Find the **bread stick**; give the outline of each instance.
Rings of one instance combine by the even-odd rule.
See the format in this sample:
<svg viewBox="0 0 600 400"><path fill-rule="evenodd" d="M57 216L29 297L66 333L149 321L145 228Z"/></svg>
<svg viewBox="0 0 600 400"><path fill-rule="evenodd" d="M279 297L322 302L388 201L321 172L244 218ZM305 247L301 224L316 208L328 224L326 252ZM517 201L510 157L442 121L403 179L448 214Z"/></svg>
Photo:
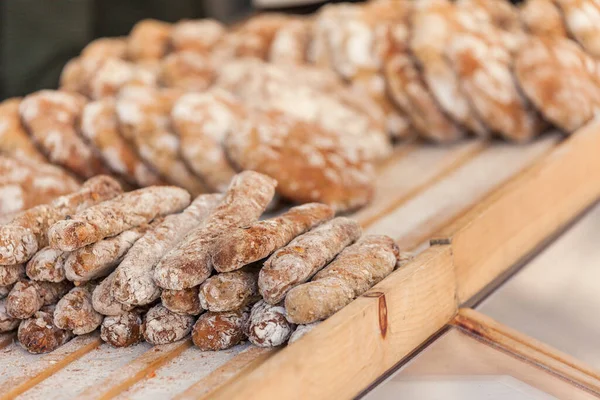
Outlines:
<svg viewBox="0 0 600 400"><path fill-rule="evenodd" d="M100 326L103 320L103 316L95 310L92 305L92 292L96 285L88 283L88 284L76 287L72 289L63 297L58 301L54 315L54 322L57 327L71 331L76 335L82 335L91 332Z"/></svg>
<svg viewBox="0 0 600 400"><path fill-rule="evenodd" d="M210 57L190 51L185 51L170 54L161 61L158 79L160 84L165 87L183 89L181 90L200 92L208 89L213 83L215 76L215 67Z"/></svg>
<svg viewBox="0 0 600 400"><path fill-rule="evenodd" d="M172 343L182 339L189 334L192 329L195 318L189 315L179 314L172 312L160 304L151 308L146 314L144 320L145 327L143 335L146 341L154 345Z"/></svg>
<svg viewBox="0 0 600 400"><path fill-rule="evenodd" d="M89 97L90 93L89 87L89 83L96 71L106 59L94 57L87 58L81 57L75 57L68 61L62 69L59 80L59 89L62 91L77 93Z"/></svg>
<svg viewBox="0 0 600 400"><path fill-rule="evenodd" d="M53 319L54 307L47 307L37 312L32 318L22 321L19 326L17 335L19 343L30 353L35 354L48 353L58 348L70 340L73 336L70 331L61 329L55 325Z"/></svg>
<svg viewBox="0 0 600 400"><path fill-rule="evenodd" d="M244 115L246 111L242 104L232 95L224 90L214 89L201 93L188 93L179 98L172 109L171 118L174 129L178 133L181 143L181 154L183 158L195 174L202 178L206 185L211 189L223 192L235 174L234 170L227 158L223 146L223 141L228 133L235 128L236 124Z"/></svg>
<svg viewBox="0 0 600 400"><path fill-rule="evenodd" d="M101 37L93 40L86 45L81 52L81 57L84 58L126 58L127 46L126 38L122 37Z"/></svg>
<svg viewBox="0 0 600 400"><path fill-rule="evenodd" d="M15 264L27 261L34 255L36 251L48 245L47 232L50 226L58 220L80 211L90 206L111 198L122 192L120 185L114 179L107 176L100 176L89 179L77 192L57 198L50 205L40 205L17 214L10 224L0 227L0 264Z"/></svg>
<svg viewBox="0 0 600 400"><path fill-rule="evenodd" d="M105 60L100 63L88 79L88 94L90 98L95 100L113 97L123 88L127 86L148 86L153 87L157 86L158 72L158 68L152 65L136 64L120 59L111 58Z"/></svg>
<svg viewBox="0 0 600 400"><path fill-rule="evenodd" d="M317 124L299 120L280 112L270 111L250 113L239 125L237 129L229 133L225 140L225 147L229 158L239 169L254 170L275 178L278 182L278 193L293 202L304 203L313 201L327 204L339 211L347 211L358 208L368 203L372 197L374 176L373 165L365 159L366 155L364 149L371 146L363 141L350 138L340 130L327 130Z"/></svg>
<svg viewBox="0 0 600 400"><path fill-rule="evenodd" d="M325 130L340 136L346 147L350 147L357 152L360 159L372 161L387 158L391 153L391 145L383 122L366 114L353 103L339 97L334 90L324 90L305 78L313 73L304 71L307 67L299 66L285 66L270 64L250 59L244 59L229 63L221 67L215 85L230 91L241 99L244 104L258 111L270 113L276 112L285 116L289 121L278 121L269 123L279 128L280 132L268 132L271 128L263 127L266 135L265 142L274 136L281 136L286 132L283 128L292 124L289 120L305 122L314 132L304 132L305 141L301 144L321 147L316 143L318 139L308 139L309 135L321 136L321 131ZM272 142L280 142L276 138Z"/></svg>
<svg viewBox="0 0 600 400"><path fill-rule="evenodd" d="M135 24L130 33L127 39L127 57L134 61L149 61L158 60L164 56L168 48L169 41L172 28L171 24L153 19L145 19Z"/></svg>
<svg viewBox="0 0 600 400"><path fill-rule="evenodd" d="M567 28L560 9L558 5L552 0L527 0L520 8L520 18L524 26L528 33L537 36L568 37Z"/></svg>
<svg viewBox="0 0 600 400"><path fill-rule="evenodd" d="M88 103L83 110L81 118L81 132L98 150L106 165L113 171L124 177L129 182L143 187L161 183L161 178L141 160L132 146L120 135L119 131L114 99L108 98Z"/></svg>
<svg viewBox="0 0 600 400"><path fill-rule="evenodd" d="M276 250L286 245L297 236L334 217L334 210L325 204L311 203L295 207L277 217L253 223L247 227L234 228L228 234L221 237L215 244L215 250L212 256L212 262L215 269L220 272L233 271L253 262L260 260L268 256Z"/></svg>
<svg viewBox="0 0 600 400"><path fill-rule="evenodd" d="M307 54L308 48L311 38L310 32L311 24L311 20L307 18L297 18L289 21L276 32L270 45L268 57L269 62L277 64L303 64L307 62Z"/></svg>
<svg viewBox="0 0 600 400"><path fill-rule="evenodd" d="M310 324L302 325L298 325L297 327L291 335L288 341L288 344L291 344L298 340L307 333L309 332L318 326L322 321L318 321Z"/></svg>
<svg viewBox="0 0 600 400"><path fill-rule="evenodd" d="M142 305L149 304L160 296L160 289L154 281L153 276L154 268L163 256L185 237L190 231L203 223L221 200L222 196L218 194L199 195L182 213L165 217L164 221L149 231L134 244L114 273L114 280L112 286L112 292L117 301L130 305Z"/></svg>
<svg viewBox="0 0 600 400"><path fill-rule="evenodd" d="M0 265L0 285L3 286L11 285L18 281L21 278L25 276L25 267L21 264L17 264L13 265Z"/></svg>
<svg viewBox="0 0 600 400"><path fill-rule="evenodd" d="M150 224L145 224L125 231L115 236L104 239L73 251L68 257L64 265L65 274L67 279L74 282L83 282L108 275L121 261L127 252L133 245L149 228Z"/></svg>
<svg viewBox="0 0 600 400"><path fill-rule="evenodd" d="M104 318L101 327L100 336L103 341L108 343L115 347L128 347L137 344L143 340L143 330L144 332L143 318L140 311L135 310L116 316L108 316Z"/></svg>
<svg viewBox="0 0 600 400"><path fill-rule="evenodd" d="M0 216L20 212L41 204L47 203L59 196L78 190L80 186L77 180L60 168L50 164L44 164L34 161L0 156Z"/></svg>
<svg viewBox="0 0 600 400"><path fill-rule="evenodd" d="M181 211L190 203L190 194L182 188L162 186L155 186L140 189L125 193L110 200L94 206L74 215L70 219L59 221L49 229L48 234L51 247L65 251L72 251L110 236L114 236L129 229L149 222L158 217Z"/></svg>
<svg viewBox="0 0 600 400"><path fill-rule="evenodd" d="M6 300L6 310L10 316L20 319L26 319L31 317L44 306L55 304L72 288L71 282L61 282L57 283L49 282L40 282L21 280L14 285Z"/></svg>
<svg viewBox="0 0 600 400"><path fill-rule="evenodd" d="M173 25L170 38L170 46L174 52L185 51L190 51L201 54L208 54L226 32L226 27L219 21L211 19L202 19L198 20L182 20Z"/></svg>
<svg viewBox="0 0 600 400"><path fill-rule="evenodd" d="M201 351L215 351L228 349L238 344L246 338L244 331L246 325L249 317L249 310L246 306L244 309L229 312L219 313L207 312L201 315L193 326L192 335L193 342Z"/></svg>
<svg viewBox="0 0 600 400"><path fill-rule="evenodd" d="M454 71L445 53L448 42L457 28L458 23L455 4L444 0L435 0L424 2L406 2L414 9L410 19L410 34L408 38L410 51L420 68L422 77L429 91L439 106L449 117L460 125L477 134L483 136L488 135L488 130L470 104L465 92L461 87L458 76Z"/></svg>
<svg viewBox="0 0 600 400"><path fill-rule="evenodd" d="M13 286L14 285L0 285L0 299L2 299L6 298Z"/></svg>
<svg viewBox="0 0 600 400"><path fill-rule="evenodd" d="M285 299L285 305L288 319L293 323L304 324L326 319L361 295L392 272L396 265L399 254L398 247L392 239L386 236L370 235L362 238L355 244L344 249L333 262L316 274L310 282L298 286L290 290Z"/></svg>
<svg viewBox="0 0 600 400"><path fill-rule="evenodd" d="M53 249L47 246L37 252L28 262L26 266L26 273L29 278L35 281L60 282L66 280L64 266L65 262L70 253L59 250Z"/></svg>
<svg viewBox="0 0 600 400"><path fill-rule="evenodd" d="M328 263L347 246L356 241L361 236L361 227L356 221L343 217L338 217L294 239L285 247L275 252L265 263L259 274L259 290L265 301L271 304L279 303L290 289L308 280Z"/></svg>
<svg viewBox="0 0 600 400"><path fill-rule="evenodd" d="M36 147L21 123L20 119L19 110L20 98L12 98L0 102L0 154L12 157L40 162L47 162L45 157Z"/></svg>
<svg viewBox="0 0 600 400"><path fill-rule="evenodd" d="M224 199L207 220L204 226L192 230L180 244L165 255L156 267L154 274L154 279L158 286L167 289L178 290L195 286L200 284L210 276L212 269L210 255L215 239L223 233L228 228L248 225L258 219L273 197L276 184L275 180L264 175L251 171L246 171L234 176Z"/></svg>
<svg viewBox="0 0 600 400"><path fill-rule="evenodd" d="M172 131L170 124L169 117L173 104L181 94L181 90L169 89L159 89L146 87L134 86L127 87L119 93L116 104L116 109L121 133L134 144L140 157L169 182L184 188L196 195L207 191L200 179L191 172L179 157L180 145L179 138Z"/></svg>
<svg viewBox="0 0 600 400"><path fill-rule="evenodd" d="M65 167L81 177L88 178L107 171L104 166L91 147L80 138L76 131L76 123L86 101L80 94L48 90L43 90L24 97L20 105L20 113L23 123L37 144L52 163Z"/></svg>
<svg viewBox="0 0 600 400"><path fill-rule="evenodd" d="M223 273L212 276L201 284L199 294L200 305L205 309L214 312L221 312L234 311L242 308L248 304L257 300L260 298L257 281L258 277L258 271L254 270L238 270L236 271Z"/></svg>
<svg viewBox="0 0 600 400"><path fill-rule="evenodd" d="M523 92L545 118L557 127L568 133L573 132L584 125L596 116L596 111L600 105L600 64L573 41L558 37L540 37L530 36L513 58L514 73Z"/></svg>
<svg viewBox="0 0 600 400"><path fill-rule="evenodd" d="M7 313L6 304L6 299L0 299L0 333L10 332L18 327L21 321L19 319L12 316Z"/></svg>
<svg viewBox="0 0 600 400"><path fill-rule="evenodd" d="M116 316L132 310L135 306L131 305L126 305L117 301L113 295L113 291L112 290L115 273L113 272L98 285L94 290L92 296L92 303L95 310L100 313L107 316Z"/></svg>
<svg viewBox="0 0 600 400"><path fill-rule="evenodd" d="M259 347L274 347L279 346L287 342L294 329L294 325L286 320L286 311L282 305L271 305L261 300L252 307L246 329L246 334L250 342Z"/></svg>
<svg viewBox="0 0 600 400"><path fill-rule="evenodd" d="M163 290L161 294L162 305L171 311L179 314L194 315L199 315L203 310L198 297L199 287L198 286L180 290Z"/></svg>

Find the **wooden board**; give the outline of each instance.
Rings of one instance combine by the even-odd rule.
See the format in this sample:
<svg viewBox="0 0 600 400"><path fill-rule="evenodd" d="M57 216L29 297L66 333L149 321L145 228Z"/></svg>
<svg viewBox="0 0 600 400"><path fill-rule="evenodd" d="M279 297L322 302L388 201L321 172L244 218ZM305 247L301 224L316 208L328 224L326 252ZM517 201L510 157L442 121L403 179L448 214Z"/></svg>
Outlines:
<svg viewBox="0 0 600 400"><path fill-rule="evenodd" d="M600 373L576 359L532 338L501 324L486 316L474 310L462 308L451 323L479 339L487 342L502 350L518 357L535 367L543 369L553 374L558 378L577 386L600 398Z"/></svg>
<svg viewBox="0 0 600 400"><path fill-rule="evenodd" d="M546 157L502 187L441 232L433 243L451 244L457 276L459 302L463 303L471 298L547 238L592 204L600 195L600 158L597 153L600 143L600 121L595 121L572 135Z"/></svg>
<svg viewBox="0 0 600 400"><path fill-rule="evenodd" d="M472 399L488 398L513 399L516 393L501 395L483 392L478 397L465 395L464 388L460 391L454 390L450 396L438 393L444 382L470 381L472 385L480 387L487 382L500 380L510 388L523 389L513 383L522 383L543 392L533 394L529 399L547 399L549 395L558 399L581 400L589 400L598 398L569 382L559 378L542 367L526 362L520 357L497 347L493 342L481 340L458 328L450 328L392 375L365 396L364 400L426 399L430 400L447 398ZM413 384L426 383L429 390L415 390ZM431 395L432 391L436 392L437 397ZM523 392L519 392L520 398L522 399ZM512 378L508 383L505 378Z"/></svg>
<svg viewBox="0 0 600 400"><path fill-rule="evenodd" d="M477 310L499 322L547 344L595 368L600 371L600 353L597 349L597 339L600 335L600 298L598 294L600 247L600 202L593 207L574 224L537 254L507 281L477 305Z"/></svg>

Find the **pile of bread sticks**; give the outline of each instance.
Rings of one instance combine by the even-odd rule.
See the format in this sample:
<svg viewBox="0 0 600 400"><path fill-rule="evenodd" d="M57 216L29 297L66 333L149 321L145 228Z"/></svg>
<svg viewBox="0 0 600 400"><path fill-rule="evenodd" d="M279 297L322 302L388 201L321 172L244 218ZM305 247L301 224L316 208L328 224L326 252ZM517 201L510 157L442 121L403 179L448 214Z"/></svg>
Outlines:
<svg viewBox="0 0 600 400"><path fill-rule="evenodd" d="M100 328L101 339L117 347L130 346L143 340L156 345L176 342L191 333L194 344L202 350L220 350L229 348L247 339L257 346L278 346L287 342L298 325L313 325L330 316L381 280L406 260L392 239L386 236L370 235L362 237L359 223L345 217L334 217L335 211L323 203L309 203L291 208L277 216L259 220L275 194L276 182L268 176L252 171L246 171L234 176L224 194L201 194L194 199L183 189L171 186L153 186L126 192L115 179L102 175L89 179L76 191L19 213L12 221L0 226L0 332L18 331L18 342L31 353L46 353L58 348L74 336L87 334ZM298 335L310 327L300 327Z"/></svg>

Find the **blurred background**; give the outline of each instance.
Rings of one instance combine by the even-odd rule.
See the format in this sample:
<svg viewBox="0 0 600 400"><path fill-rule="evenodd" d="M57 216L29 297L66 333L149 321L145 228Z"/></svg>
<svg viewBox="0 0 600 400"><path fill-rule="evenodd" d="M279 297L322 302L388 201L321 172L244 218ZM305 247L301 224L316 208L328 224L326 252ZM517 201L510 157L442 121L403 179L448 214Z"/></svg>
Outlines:
<svg viewBox="0 0 600 400"><path fill-rule="evenodd" d="M313 0L119 0L0 0L0 99L27 94L42 88L56 88L61 69L68 60L78 55L84 46L96 37L121 36L128 34L134 24L143 18L153 18L169 22L173 22L186 18L199 18L210 17L229 23L239 20L258 10L274 10L297 13L310 13L326 2Z"/></svg>

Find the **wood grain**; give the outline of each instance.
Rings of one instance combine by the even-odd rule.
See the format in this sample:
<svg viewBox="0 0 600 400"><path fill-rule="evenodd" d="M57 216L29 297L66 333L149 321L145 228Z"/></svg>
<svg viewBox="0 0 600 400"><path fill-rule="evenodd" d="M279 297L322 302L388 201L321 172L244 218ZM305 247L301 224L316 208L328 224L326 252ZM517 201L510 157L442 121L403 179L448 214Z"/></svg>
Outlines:
<svg viewBox="0 0 600 400"><path fill-rule="evenodd" d="M454 279L449 246L427 249L411 263L396 271L355 301L325 321L321 325L244 375L238 377L211 394L210 398L244 399L255 398L271 398L275 392L278 397L288 399L314 399L347 398L354 396L445 325L456 311Z"/></svg>
<svg viewBox="0 0 600 400"><path fill-rule="evenodd" d="M548 135L541 140L522 146L516 146L504 143L498 143L476 154L465 163L445 175L443 179L427 187L379 220L369 226L365 232L376 234L386 234L397 240L401 248L409 250L430 239L439 230L472 207L480 200L519 173L529 167L555 147L558 141L558 135Z"/></svg>
<svg viewBox="0 0 600 400"><path fill-rule="evenodd" d="M600 148L600 121L595 121L576 132L548 155L485 199L440 232L432 243L451 243L457 276L459 302L463 303L472 297L552 234L557 231L600 197L600 158L595 150Z"/></svg>
<svg viewBox="0 0 600 400"><path fill-rule="evenodd" d="M374 200L367 207L355 213L353 217L360 221L363 227L367 227L383 217L423 190L439 181L486 148L486 143L479 140L469 140L445 147L426 145L422 143L409 145L396 151L392 159L386 161L378 169Z"/></svg>
<svg viewBox="0 0 600 400"><path fill-rule="evenodd" d="M481 340L485 341L539 368L552 373L559 378L576 385L600 397L600 373L582 362L543 343L497 322L491 318L474 310L462 308L451 323Z"/></svg>
<svg viewBox="0 0 600 400"><path fill-rule="evenodd" d="M0 400L11 399L22 393L46 379L72 362L98 347L102 342L97 333L88 335L76 337L70 342L51 353L39 357L37 362L25 365L24 369L19 371L19 375L8 379L0 384Z"/></svg>
<svg viewBox="0 0 600 400"><path fill-rule="evenodd" d="M279 348L267 348L252 347L242 352L224 365L218 368L210 374L193 385L184 392L173 399L177 400L198 399L209 398L214 391L233 378L238 379L247 374L253 369L257 367L263 362L280 350Z"/></svg>
<svg viewBox="0 0 600 400"><path fill-rule="evenodd" d="M99 383L89 387L81 394L76 398L81 400L86 399L109 399L114 397L127 389L135 383L153 373L160 367L173 359L192 346L192 342L189 338L182 341L166 345L156 346L131 362L123 367L112 372L106 379Z"/></svg>

